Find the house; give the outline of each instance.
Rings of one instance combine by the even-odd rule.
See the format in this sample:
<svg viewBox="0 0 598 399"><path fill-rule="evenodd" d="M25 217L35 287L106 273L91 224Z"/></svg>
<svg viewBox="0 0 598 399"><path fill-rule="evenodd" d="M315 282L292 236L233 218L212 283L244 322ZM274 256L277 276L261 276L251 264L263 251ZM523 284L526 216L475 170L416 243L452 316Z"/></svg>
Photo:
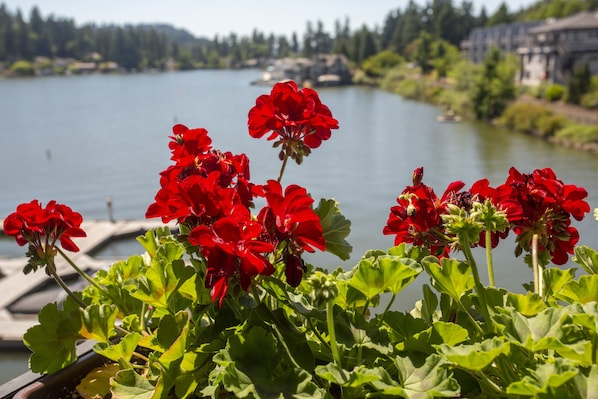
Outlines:
<svg viewBox="0 0 598 399"><path fill-rule="evenodd" d="M521 23L505 24L484 28L476 28L471 31L468 40L462 42L460 47L470 61L477 63L482 63L489 51L493 47L498 47L504 53L515 53L518 48L526 42L527 38L527 32L532 28L545 24L542 20Z"/></svg>
<svg viewBox="0 0 598 399"><path fill-rule="evenodd" d="M587 64L591 75L598 76L598 11L592 12L583 12L564 18L556 20L550 20L546 23L532 28L527 31L527 41L516 50L520 58L520 72L518 78L520 83L528 85L537 85L543 82L566 84L574 70L580 65Z"/></svg>
<svg viewBox="0 0 598 399"><path fill-rule="evenodd" d="M352 74L349 68L347 59L344 55L336 54L322 54L314 57L310 59L306 58L291 58L289 57L276 60L269 65L262 74L262 78L252 83L270 85L280 81L291 80L303 85L316 85L325 86L349 84L352 82Z"/></svg>

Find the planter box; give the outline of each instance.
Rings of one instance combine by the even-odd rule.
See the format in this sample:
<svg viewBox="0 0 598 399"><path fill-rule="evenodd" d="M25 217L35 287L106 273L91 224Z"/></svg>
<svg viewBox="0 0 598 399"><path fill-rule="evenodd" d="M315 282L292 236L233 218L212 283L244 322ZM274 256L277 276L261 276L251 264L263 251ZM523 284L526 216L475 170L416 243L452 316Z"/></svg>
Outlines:
<svg viewBox="0 0 598 399"><path fill-rule="evenodd" d="M76 362L53 374L41 376L30 372L25 373L8 382L0 387L0 399L58 399L65 398L72 399L70 392L79 384L79 380L94 368L100 366L105 362L106 359L94 353L92 349L94 343L90 342L86 342L77 348L78 358Z"/></svg>

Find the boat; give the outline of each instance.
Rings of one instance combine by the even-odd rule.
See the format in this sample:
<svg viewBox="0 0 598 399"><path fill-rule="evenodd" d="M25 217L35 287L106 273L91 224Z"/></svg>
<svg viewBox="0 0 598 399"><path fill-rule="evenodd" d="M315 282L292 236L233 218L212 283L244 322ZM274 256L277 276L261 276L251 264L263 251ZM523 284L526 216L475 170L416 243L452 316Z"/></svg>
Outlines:
<svg viewBox="0 0 598 399"><path fill-rule="evenodd" d="M447 111L441 115L437 116L437 121L442 123L446 122L450 122L454 123L459 122L463 119L460 116L455 114L453 110L449 110Z"/></svg>

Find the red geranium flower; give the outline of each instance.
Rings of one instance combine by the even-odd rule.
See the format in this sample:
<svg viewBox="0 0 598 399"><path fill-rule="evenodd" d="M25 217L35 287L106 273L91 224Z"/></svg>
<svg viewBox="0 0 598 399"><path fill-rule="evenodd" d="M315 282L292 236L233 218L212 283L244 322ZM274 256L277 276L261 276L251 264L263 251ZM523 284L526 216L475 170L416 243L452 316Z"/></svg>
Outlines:
<svg viewBox="0 0 598 399"><path fill-rule="evenodd" d="M589 204L583 199L587 197L586 190L577 186L564 184L550 168L534 170L531 174L522 174L514 168L511 168L506 182L497 190L511 190L512 196L521 206L521 218L513 222L513 231L518 235L516 253L520 254L522 250L531 251L532 236L537 234L539 238L538 243L538 251L547 251L555 264L560 265L566 263L568 259L568 254L573 254L573 250L579 239L579 235L576 229L570 226L572 216L577 220L581 220L590 209Z"/></svg>
<svg viewBox="0 0 598 399"><path fill-rule="evenodd" d="M384 235L395 235L395 245L405 242L428 247L432 253L438 256L447 256L450 251L450 242L445 234L441 216L447 212L447 204L457 202L459 198L459 191L465 186L462 181L451 182L440 198L435 194L434 190L421 182L423 177L423 168L417 168L413 174L413 186L407 186L397 199L398 205L392 207L387 223L383 230Z"/></svg>
<svg viewBox="0 0 598 399"><path fill-rule="evenodd" d="M255 106L249 111L248 120L249 134L255 138L262 138L266 133L271 132L267 140L278 139L273 146L282 145L281 157L289 156L298 163L302 162L302 157L309 154L311 149L319 147L321 142L330 138L332 129L338 129L338 121L334 119L328 107L321 102L316 91L308 88L298 89L297 85L293 80L275 84L270 94L258 97Z"/></svg>
<svg viewBox="0 0 598 399"><path fill-rule="evenodd" d="M212 301L219 300L220 306L228 289L229 280L234 277L240 284L243 289L247 290L253 277L257 275L271 275L275 269L263 254L273 251L273 245L260 239L263 234L263 225L251 219L251 214L247 208L240 204L232 208L230 214L215 221L211 226L201 225L194 228L189 235L189 243L199 246L202 254L207 259L206 288L212 288Z"/></svg>
<svg viewBox="0 0 598 399"><path fill-rule="evenodd" d="M273 243L277 247L284 242L284 253L283 258L287 260L285 272L287 276L287 281L291 286L296 286L300 283L302 276L302 262L300 256L303 251L313 252L317 249L324 251L326 246L320 219L312 208L313 200L302 186L294 185L288 185L283 194L281 183L270 179L263 188L267 204L259 213L258 220L263 224Z"/></svg>
<svg viewBox="0 0 598 399"><path fill-rule="evenodd" d="M10 214L4 221L4 233L15 238L16 242L21 246L29 243L30 247L28 254L31 258L29 265L34 269L39 265L46 265L49 258L53 258L55 254L55 247L57 240L64 249L77 253L79 249L72 240L73 237L85 237L86 233L80 228L83 219L79 213L75 212L68 206L50 200L44 209L38 199L19 205L14 213Z"/></svg>

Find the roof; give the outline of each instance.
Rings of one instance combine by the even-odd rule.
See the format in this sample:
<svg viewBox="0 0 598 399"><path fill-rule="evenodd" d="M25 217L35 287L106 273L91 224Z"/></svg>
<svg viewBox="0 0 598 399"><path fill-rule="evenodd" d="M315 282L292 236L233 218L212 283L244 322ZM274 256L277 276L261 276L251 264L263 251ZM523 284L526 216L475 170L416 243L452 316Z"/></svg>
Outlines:
<svg viewBox="0 0 598 399"><path fill-rule="evenodd" d="M598 29L598 12L594 11L595 12L583 12L564 18L551 21L543 25L530 29L529 33L533 34L569 30Z"/></svg>

